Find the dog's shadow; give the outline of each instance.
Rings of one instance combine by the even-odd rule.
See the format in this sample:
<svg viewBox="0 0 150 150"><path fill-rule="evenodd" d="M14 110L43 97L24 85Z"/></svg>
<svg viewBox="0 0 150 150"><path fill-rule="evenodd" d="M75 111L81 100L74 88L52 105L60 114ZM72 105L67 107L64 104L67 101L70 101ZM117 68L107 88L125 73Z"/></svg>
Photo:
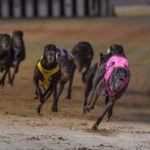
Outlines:
<svg viewBox="0 0 150 150"><path fill-rule="evenodd" d="M114 135L114 137L117 133L118 132L114 129L109 129L101 128L96 130L92 129L88 128L90 129L84 129L85 132L90 133L99 134L103 136L110 136Z"/></svg>

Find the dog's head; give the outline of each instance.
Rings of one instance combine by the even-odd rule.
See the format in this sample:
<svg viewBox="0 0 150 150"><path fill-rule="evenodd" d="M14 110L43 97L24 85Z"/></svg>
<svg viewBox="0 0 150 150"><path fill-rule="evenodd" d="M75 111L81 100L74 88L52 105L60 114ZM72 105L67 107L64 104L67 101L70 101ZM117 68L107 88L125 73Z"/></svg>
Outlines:
<svg viewBox="0 0 150 150"><path fill-rule="evenodd" d="M11 37L7 34L1 34L0 37L0 49L4 51L6 51L10 49L12 45Z"/></svg>
<svg viewBox="0 0 150 150"><path fill-rule="evenodd" d="M56 53L57 49L55 45L51 44L49 44L45 46L44 49L44 55L43 53L44 59L47 59L45 60L49 63L47 64L55 62L56 58Z"/></svg>
<svg viewBox="0 0 150 150"><path fill-rule="evenodd" d="M13 44L15 47L21 47L22 46L23 38L23 32L19 30L15 30L17 31L14 31L12 36Z"/></svg>
<svg viewBox="0 0 150 150"><path fill-rule="evenodd" d="M10 52L12 48L12 42L11 37L7 34L1 34L0 37L0 59L6 58L5 57L9 52L10 54Z"/></svg>
<svg viewBox="0 0 150 150"><path fill-rule="evenodd" d="M93 58L93 49L90 43L88 42L80 42L76 44L73 48L71 52L74 58L75 62L76 65L79 71L82 71L83 67L88 65L90 62L91 64L91 62Z"/></svg>
<svg viewBox="0 0 150 150"><path fill-rule="evenodd" d="M125 56L124 48L120 45L118 44L114 44L112 45L107 49L107 53L113 55L120 55Z"/></svg>

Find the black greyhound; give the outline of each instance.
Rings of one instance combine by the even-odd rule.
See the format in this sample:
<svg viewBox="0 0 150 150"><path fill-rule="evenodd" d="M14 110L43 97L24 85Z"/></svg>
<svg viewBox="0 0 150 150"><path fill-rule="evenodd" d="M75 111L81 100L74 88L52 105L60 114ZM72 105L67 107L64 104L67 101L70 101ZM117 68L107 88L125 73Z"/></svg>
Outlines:
<svg viewBox="0 0 150 150"><path fill-rule="evenodd" d="M87 110L86 107L87 109L86 105L87 107L87 101L90 93L95 90L95 89L94 85L97 84L93 82L96 82L98 80L99 82L99 78L102 78L103 73L104 75L105 68L104 70L104 65L103 64L107 62L107 61L110 57L112 55L108 54L103 55L101 52L100 55L100 61L97 63L96 63L90 68L85 76L85 87L84 98L83 113L85 114ZM97 76L96 80L94 80L96 72L98 72L96 78ZM97 71L100 70L99 72ZM101 69L102 67L103 69Z"/></svg>
<svg viewBox="0 0 150 150"><path fill-rule="evenodd" d="M74 60L74 61L79 72L81 72L85 67L85 70L82 74L82 81L85 82L85 76L89 69L91 65L92 60L94 56L94 52L92 46L89 42L83 41L84 42L80 42L76 44L73 48L71 52L73 56Z"/></svg>
<svg viewBox="0 0 150 150"><path fill-rule="evenodd" d="M109 50L109 54L101 55L101 64L99 67L97 64L93 66L87 74L86 83L85 97L84 104L84 109L83 107L84 113L85 113L89 111L94 108L95 105L97 100L100 95L104 95L105 97L106 108L102 114L97 120L93 126L93 129L97 129L98 126L107 112L108 112L108 117L107 115L108 120L111 118L112 114L113 107L115 103L116 100L119 99L126 90L127 89L130 77L130 73L128 67L128 62L125 56L124 51L121 45L115 44L111 46ZM90 101L87 103L88 96L90 91L91 91Z"/></svg>
<svg viewBox="0 0 150 150"><path fill-rule="evenodd" d="M35 87L36 87L36 93L38 97L40 100L40 104L37 109L37 112L40 113L42 107L45 102L53 92L53 100L52 111L55 112L57 111L57 84L60 79L61 75L60 67L58 65L56 59L56 50L57 52L56 46L52 44L49 44L45 46L44 51L43 57L38 61L35 67L33 79Z"/></svg>
<svg viewBox="0 0 150 150"><path fill-rule="evenodd" d="M2 76L0 80L0 86L3 87L5 83L5 80L6 76L9 72L11 66L13 62L14 56L14 54L12 48L12 42L11 37L7 34L0 34L0 71L2 74ZM9 77L9 81L10 83L10 79Z"/></svg>
<svg viewBox="0 0 150 150"><path fill-rule="evenodd" d="M24 60L26 56L25 51L25 46L23 38L23 32L18 30L16 31L14 31L12 37L12 42L14 54L14 61L12 67L14 67L14 69L13 73L11 77L11 80L10 84L13 85L15 77L15 74L17 74L19 70L20 63Z"/></svg>
<svg viewBox="0 0 150 150"><path fill-rule="evenodd" d="M57 54L57 61L61 69L61 78L58 85L59 86L58 91L58 100L63 90L66 83L70 84L68 86L67 94L66 98L69 99L67 98L71 98L72 86L73 77L75 69L75 65L72 57L67 50L63 49L58 49Z"/></svg>

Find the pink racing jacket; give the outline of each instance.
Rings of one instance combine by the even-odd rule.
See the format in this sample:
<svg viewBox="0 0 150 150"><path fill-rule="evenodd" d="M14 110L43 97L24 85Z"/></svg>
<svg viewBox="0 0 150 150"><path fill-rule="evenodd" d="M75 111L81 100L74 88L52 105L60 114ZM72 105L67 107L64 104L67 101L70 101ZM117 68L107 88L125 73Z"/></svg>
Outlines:
<svg viewBox="0 0 150 150"><path fill-rule="evenodd" d="M121 67L127 70L129 69L129 67L128 60L124 57L116 55L111 57L110 57L106 64L106 71L104 77L106 90L107 90L109 98L111 95L111 91L109 89L109 79L114 69L118 67ZM128 82L128 81L127 79L123 86L124 87Z"/></svg>

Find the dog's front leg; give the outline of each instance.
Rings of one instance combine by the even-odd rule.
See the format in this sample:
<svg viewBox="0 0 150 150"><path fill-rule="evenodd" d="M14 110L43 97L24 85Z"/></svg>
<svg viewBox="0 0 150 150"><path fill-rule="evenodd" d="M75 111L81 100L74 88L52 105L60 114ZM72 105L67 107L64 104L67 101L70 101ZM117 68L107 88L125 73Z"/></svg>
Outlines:
<svg viewBox="0 0 150 150"><path fill-rule="evenodd" d="M75 73L75 70L76 68L74 64L72 72L70 77L68 86L66 99L71 99L72 93L72 86Z"/></svg>
<svg viewBox="0 0 150 150"><path fill-rule="evenodd" d="M57 99L59 99L60 95L61 95L64 88L65 83L60 81L59 84L58 90Z"/></svg>
<svg viewBox="0 0 150 150"><path fill-rule="evenodd" d="M15 67L12 75L10 84L13 85L15 77L15 76L18 72L20 63L20 61L17 61L15 65Z"/></svg>
<svg viewBox="0 0 150 150"><path fill-rule="evenodd" d="M44 103L44 98L42 92L42 90L40 88L38 82L36 85L36 90L38 98L39 96L40 103L37 109L37 113L40 113L41 111L41 109Z"/></svg>
<svg viewBox="0 0 150 150"><path fill-rule="evenodd" d="M5 84L5 79L7 74L9 70L10 69L6 69L5 71L4 69L4 72L0 80L0 86L3 88Z"/></svg>
<svg viewBox="0 0 150 150"><path fill-rule="evenodd" d="M88 80L86 83L85 87L84 100L83 109L83 113L84 115L87 111L87 101L92 88L92 84L91 80Z"/></svg>
<svg viewBox="0 0 150 150"><path fill-rule="evenodd" d="M54 92L53 99L52 111L55 112L57 111L57 89L56 84L53 80L52 82L43 95L44 98L43 103L45 103L45 102L49 97L52 93L53 92ZM38 107L41 108L41 106Z"/></svg>
<svg viewBox="0 0 150 150"><path fill-rule="evenodd" d="M57 112L58 111L57 104L58 100L57 95L57 87L55 86L53 90L53 101L52 108L52 112Z"/></svg>
<svg viewBox="0 0 150 150"><path fill-rule="evenodd" d="M38 99L38 93L36 89L35 90L35 95L34 99Z"/></svg>
<svg viewBox="0 0 150 150"><path fill-rule="evenodd" d="M36 88L35 91L36 89L36 96L38 96L40 100L41 103L45 102L44 101L44 99L41 88L40 89L39 81L38 80L34 80L34 84Z"/></svg>
<svg viewBox="0 0 150 150"><path fill-rule="evenodd" d="M16 64L15 70L15 74L17 74L19 71L20 61L18 60Z"/></svg>
<svg viewBox="0 0 150 150"><path fill-rule="evenodd" d="M95 91L94 94L92 102L89 107L90 109L94 109L96 103L99 96Z"/></svg>
<svg viewBox="0 0 150 150"><path fill-rule="evenodd" d="M44 93L43 96L43 102L45 102L49 97L52 93L53 91L53 85L54 87L53 83L51 83ZM52 80L52 82L53 82L53 81Z"/></svg>
<svg viewBox="0 0 150 150"><path fill-rule="evenodd" d="M42 90L39 88L37 88L38 97L39 97L41 103L44 103L44 97L42 93Z"/></svg>
<svg viewBox="0 0 150 150"><path fill-rule="evenodd" d="M92 64L87 64L87 65L84 72L82 74L82 82L85 83L85 77L91 65Z"/></svg>

